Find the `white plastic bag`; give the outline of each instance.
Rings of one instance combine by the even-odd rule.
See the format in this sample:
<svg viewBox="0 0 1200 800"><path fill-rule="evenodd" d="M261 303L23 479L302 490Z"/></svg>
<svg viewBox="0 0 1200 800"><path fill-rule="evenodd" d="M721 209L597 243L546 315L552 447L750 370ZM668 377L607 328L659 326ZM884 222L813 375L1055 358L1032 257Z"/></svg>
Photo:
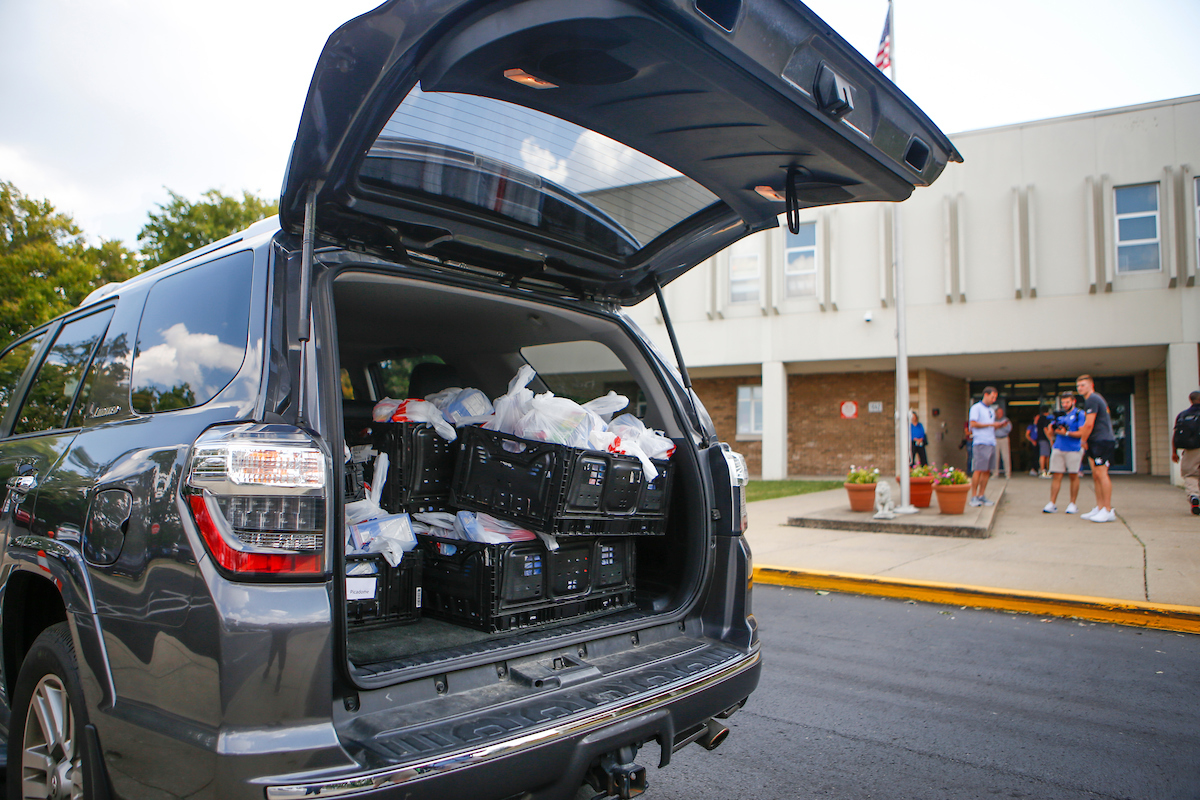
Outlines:
<svg viewBox="0 0 1200 800"><path fill-rule="evenodd" d="M574 401L567 398L554 396L551 391L533 396L529 411L518 423L513 433L525 439L549 442L577 447L586 447L591 430L597 423L603 428L603 421Z"/></svg>
<svg viewBox="0 0 1200 800"><path fill-rule="evenodd" d="M611 390L607 394L583 404L584 408L601 417L606 424L611 420L613 414L628 406L628 398Z"/></svg>
<svg viewBox="0 0 1200 800"><path fill-rule="evenodd" d="M454 530L455 515L447 512L421 512L412 515L414 532L446 538L458 538Z"/></svg>
<svg viewBox="0 0 1200 800"><path fill-rule="evenodd" d="M604 446L596 449L604 449L610 452L624 454L637 457L642 465L644 475L648 481L652 481L658 476L658 470L651 460L668 458L674 453L675 443L663 434L646 427L642 421L629 413L615 419L609 424L602 441Z"/></svg>
<svg viewBox="0 0 1200 800"><path fill-rule="evenodd" d="M397 400L386 398L375 404L372 416L375 422L418 422L430 423L441 437L449 441L455 440L457 436L454 426L449 423L436 405L427 401L415 399Z"/></svg>
<svg viewBox="0 0 1200 800"><path fill-rule="evenodd" d="M527 364L521 366L518 372L510 382L507 393L497 398L493 403L494 415L482 426L488 429L514 435L519 421L529 412L534 393L526 387L532 381L536 374L532 367Z"/></svg>

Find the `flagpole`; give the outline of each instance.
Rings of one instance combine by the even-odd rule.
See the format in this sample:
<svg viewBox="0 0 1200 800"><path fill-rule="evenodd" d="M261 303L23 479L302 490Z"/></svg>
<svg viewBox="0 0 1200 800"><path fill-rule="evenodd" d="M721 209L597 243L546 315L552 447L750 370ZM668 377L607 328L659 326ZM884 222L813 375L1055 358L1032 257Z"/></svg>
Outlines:
<svg viewBox="0 0 1200 800"><path fill-rule="evenodd" d="M898 460L897 469L900 485L900 503L896 513L910 514L918 511L911 503L911 484L909 470L911 458L909 369L908 369L905 289L902 248L903 242L899 202L892 205L892 263L895 295L897 352L896 361L896 392ZM896 35L893 0L889 0L887 26L890 34L889 51L889 76L896 85Z"/></svg>

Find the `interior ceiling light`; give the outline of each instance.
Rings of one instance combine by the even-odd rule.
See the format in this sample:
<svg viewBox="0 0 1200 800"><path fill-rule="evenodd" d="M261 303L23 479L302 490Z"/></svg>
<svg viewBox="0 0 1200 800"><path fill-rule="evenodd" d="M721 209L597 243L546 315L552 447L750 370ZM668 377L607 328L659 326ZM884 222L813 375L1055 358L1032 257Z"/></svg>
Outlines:
<svg viewBox="0 0 1200 800"><path fill-rule="evenodd" d="M785 196L780 191L768 186L756 186L755 190L758 194L766 199L777 202L785 202Z"/></svg>
<svg viewBox="0 0 1200 800"><path fill-rule="evenodd" d="M538 78L519 68L512 68L504 71L504 77L515 82L538 89L558 88L557 84Z"/></svg>

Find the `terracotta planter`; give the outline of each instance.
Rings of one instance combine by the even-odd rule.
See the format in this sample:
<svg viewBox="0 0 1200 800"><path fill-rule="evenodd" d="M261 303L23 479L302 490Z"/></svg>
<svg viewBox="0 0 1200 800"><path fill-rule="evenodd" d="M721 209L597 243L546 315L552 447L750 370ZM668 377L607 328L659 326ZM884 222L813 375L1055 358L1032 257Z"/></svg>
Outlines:
<svg viewBox="0 0 1200 800"><path fill-rule="evenodd" d="M934 488L934 478L931 476L920 477L910 476L910 501L913 506L919 508L926 508L930 506ZM899 485L901 479L898 475L896 479Z"/></svg>
<svg viewBox="0 0 1200 800"><path fill-rule="evenodd" d="M868 511L873 511L876 487L876 483L866 484L861 484L843 483L849 496L851 511L861 512Z"/></svg>
<svg viewBox="0 0 1200 800"><path fill-rule="evenodd" d="M965 484L955 484L937 485L936 488L939 509L941 514L963 514L966 505L970 483Z"/></svg>

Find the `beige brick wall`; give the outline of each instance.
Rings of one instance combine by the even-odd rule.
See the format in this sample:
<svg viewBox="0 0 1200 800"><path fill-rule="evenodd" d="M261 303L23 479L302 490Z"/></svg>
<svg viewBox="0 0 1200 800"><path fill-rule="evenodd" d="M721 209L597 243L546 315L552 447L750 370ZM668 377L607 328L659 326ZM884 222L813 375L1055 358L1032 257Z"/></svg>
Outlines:
<svg viewBox="0 0 1200 800"><path fill-rule="evenodd" d="M750 474L757 476L761 475L761 442L754 440L738 441L736 435L737 409L737 387L743 385L761 385L761 380L757 377L749 377L727 378L693 378L693 388L711 417L720 440L729 443L734 449L745 457Z"/></svg>
<svg viewBox="0 0 1200 800"><path fill-rule="evenodd" d="M894 439L895 382L893 372L792 375L788 377L788 403L789 437L788 472L792 475L842 475L853 465L878 467L884 475L894 475ZM840 404L846 401L857 401L858 413L857 419L841 419ZM883 402L882 413L869 413L869 402Z"/></svg>

